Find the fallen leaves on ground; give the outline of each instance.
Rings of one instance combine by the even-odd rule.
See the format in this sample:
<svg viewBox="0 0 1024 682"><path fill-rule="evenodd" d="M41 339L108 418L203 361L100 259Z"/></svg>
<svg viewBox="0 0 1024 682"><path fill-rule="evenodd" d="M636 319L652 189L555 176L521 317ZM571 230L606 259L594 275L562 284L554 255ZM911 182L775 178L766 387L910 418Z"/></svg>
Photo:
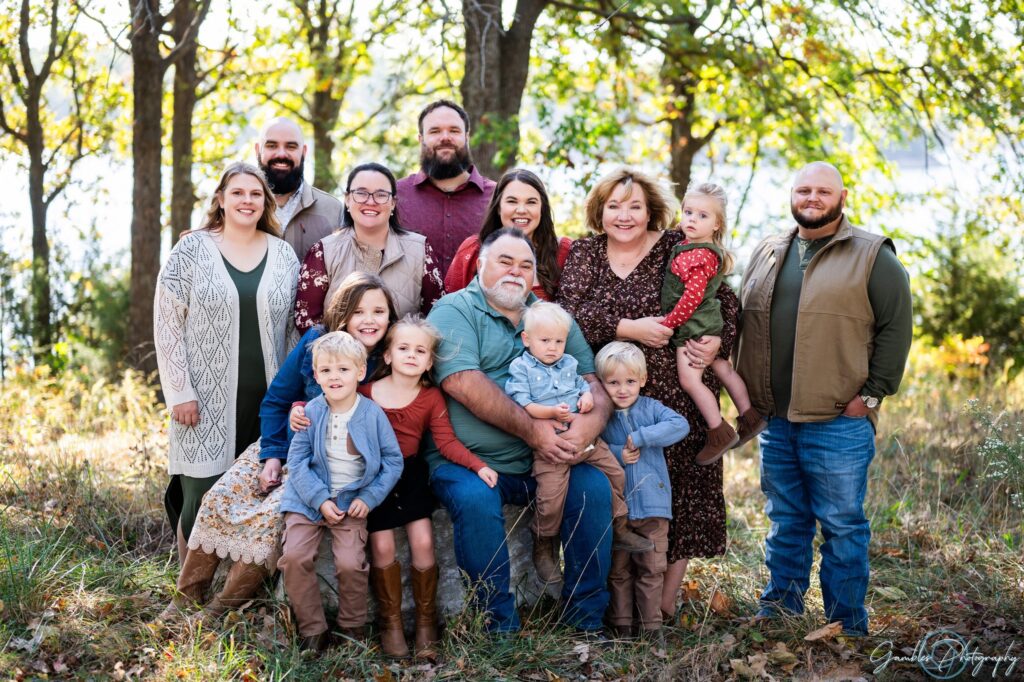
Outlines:
<svg viewBox="0 0 1024 682"><path fill-rule="evenodd" d="M837 621L824 626L807 634L804 638L805 641L811 642L823 640L830 640L841 634L843 628L842 623Z"/></svg>

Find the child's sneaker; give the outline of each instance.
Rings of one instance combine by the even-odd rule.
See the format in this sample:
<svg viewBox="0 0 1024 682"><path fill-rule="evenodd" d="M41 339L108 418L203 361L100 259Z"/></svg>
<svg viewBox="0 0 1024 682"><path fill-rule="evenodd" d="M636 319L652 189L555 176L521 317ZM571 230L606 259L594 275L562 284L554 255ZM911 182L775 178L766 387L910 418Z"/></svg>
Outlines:
<svg viewBox="0 0 1024 682"><path fill-rule="evenodd" d="M613 519L613 544L612 549L616 551L624 551L628 553L642 553L655 550L653 541L634 532L628 528L628 517L624 515Z"/></svg>
<svg viewBox="0 0 1024 682"><path fill-rule="evenodd" d="M544 537L534 534L533 553L533 561L540 580L544 583L555 583L560 581L562 577L559 567L559 536Z"/></svg>
<svg viewBox="0 0 1024 682"><path fill-rule="evenodd" d="M703 449L696 455L695 462L701 466L707 466L715 463L724 455L726 451L735 446L739 441L739 437L736 432L724 419L719 426L708 430L706 443Z"/></svg>
<svg viewBox="0 0 1024 682"><path fill-rule="evenodd" d="M738 448L750 441L765 429L768 422L752 407L740 415L737 421L736 430L740 440L732 448Z"/></svg>

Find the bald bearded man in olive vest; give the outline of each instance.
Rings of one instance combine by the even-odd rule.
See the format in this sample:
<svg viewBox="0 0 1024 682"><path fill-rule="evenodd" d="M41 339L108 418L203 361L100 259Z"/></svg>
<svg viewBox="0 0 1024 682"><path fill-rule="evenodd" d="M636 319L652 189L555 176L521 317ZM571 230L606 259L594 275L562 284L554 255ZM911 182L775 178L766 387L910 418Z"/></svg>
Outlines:
<svg viewBox="0 0 1024 682"><path fill-rule="evenodd" d="M912 338L910 282L890 239L852 226L844 213L847 195L840 172L828 163L814 162L799 170L792 189L791 208L796 227L765 239L755 250L741 282L741 329L736 351L736 368L745 381L754 407L768 417L768 426L760 436L761 480L770 526L766 541L766 564L771 577L762 594L760 618L803 612L812 563L816 523L822 527L820 580L826 619L842 622L845 634L867 635L868 619L864 603L869 577L868 545L871 531L864 510L869 465L875 453L875 426L883 398L898 391Z"/></svg>

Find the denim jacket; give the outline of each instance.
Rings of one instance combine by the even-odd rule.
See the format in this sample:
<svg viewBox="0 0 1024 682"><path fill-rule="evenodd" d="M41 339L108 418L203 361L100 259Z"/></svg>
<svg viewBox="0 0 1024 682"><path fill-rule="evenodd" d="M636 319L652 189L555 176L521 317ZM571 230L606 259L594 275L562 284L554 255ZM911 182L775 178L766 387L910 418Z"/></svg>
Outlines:
<svg viewBox="0 0 1024 682"><path fill-rule="evenodd" d="M359 498L372 510L380 504L398 481L403 469L403 458L394 432L382 409L369 399L361 398L348 426L348 433L354 447L365 459L366 466L363 478L342 488L335 501L340 510L346 511L354 499ZM326 448L326 433L331 410L322 395L306 404L306 415L311 421L309 428L295 434L289 449L288 460L289 473L281 501L281 512L298 512L315 522L323 518L318 508L330 497L330 473Z"/></svg>
<svg viewBox="0 0 1024 682"><path fill-rule="evenodd" d="M679 442L689 434L689 424L685 418L653 398L640 396L635 404L624 410L615 410L601 436L624 469L626 478L625 495L628 507L628 515L631 520L651 518L672 518L671 486L663 449ZM632 464L623 464L622 451L628 436L632 437L633 444L641 450L639 460Z"/></svg>
<svg viewBox="0 0 1024 682"><path fill-rule="evenodd" d="M278 457L283 462L288 456L289 444L292 434L289 428L289 414L293 403L301 401L307 402L323 393L314 376L312 364L312 343L327 332L323 326L316 325L305 332L298 343L288 355L265 393L260 409L261 442L260 461ZM366 378L372 376L378 355L374 354L368 358Z"/></svg>
<svg viewBox="0 0 1024 682"><path fill-rule="evenodd" d="M566 353L552 365L547 365L525 350L522 355L512 360L509 369L510 376L505 386L506 393L522 407L532 403L547 406L552 406L567 403L573 412L577 412L577 403L582 393L590 391L589 383L577 373L578 361L571 355Z"/></svg>

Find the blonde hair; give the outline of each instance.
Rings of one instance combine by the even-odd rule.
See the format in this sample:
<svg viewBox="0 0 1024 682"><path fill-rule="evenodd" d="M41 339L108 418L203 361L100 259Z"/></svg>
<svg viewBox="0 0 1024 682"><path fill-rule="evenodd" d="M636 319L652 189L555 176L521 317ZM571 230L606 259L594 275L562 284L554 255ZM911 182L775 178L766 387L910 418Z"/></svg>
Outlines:
<svg viewBox="0 0 1024 682"><path fill-rule="evenodd" d="M727 275L732 272L734 265L734 255L724 247L725 230L727 223L727 210L728 200L724 188L714 183L700 183L695 186L691 185L684 194L683 203L684 208L688 199L695 198L705 198L714 201L718 208L717 217L717 228L712 235L712 242L723 251L723 260L718 271L723 275Z"/></svg>
<svg viewBox="0 0 1024 682"><path fill-rule="evenodd" d="M524 311L522 319L524 330L528 332L536 325L546 323L555 325L567 332L572 328L573 319L570 314L558 304L546 301L537 301Z"/></svg>
<svg viewBox="0 0 1024 682"><path fill-rule="evenodd" d="M382 343L384 351L389 351L399 330L403 328L413 328L425 334L429 339L429 349L432 363L437 360L437 350L443 338L440 331L420 314L407 314L390 326ZM375 371L372 380L377 380L392 374L390 364L382 362ZM428 386L433 385L428 372L422 375L421 383Z"/></svg>
<svg viewBox="0 0 1024 682"><path fill-rule="evenodd" d="M313 368L315 370L321 357L326 356L341 357L351 361L358 366L365 367L367 362L367 352L365 346L351 335L342 331L334 331L326 334L315 340L311 347Z"/></svg>
<svg viewBox="0 0 1024 682"><path fill-rule="evenodd" d="M648 231L662 231L674 225L679 206L674 198L652 177L634 168L622 166L600 179L587 195L585 206L585 219L587 227L592 231L599 234L604 233L602 220L604 207L610 196L621 186L627 195L631 192L634 184L638 185L643 191L650 218L647 227Z"/></svg>
<svg viewBox="0 0 1024 682"><path fill-rule="evenodd" d="M598 353L595 358L596 372L601 381L617 367L622 367L636 375L644 382L647 378L646 360L643 353L636 345L626 342L617 341L606 344Z"/></svg>

